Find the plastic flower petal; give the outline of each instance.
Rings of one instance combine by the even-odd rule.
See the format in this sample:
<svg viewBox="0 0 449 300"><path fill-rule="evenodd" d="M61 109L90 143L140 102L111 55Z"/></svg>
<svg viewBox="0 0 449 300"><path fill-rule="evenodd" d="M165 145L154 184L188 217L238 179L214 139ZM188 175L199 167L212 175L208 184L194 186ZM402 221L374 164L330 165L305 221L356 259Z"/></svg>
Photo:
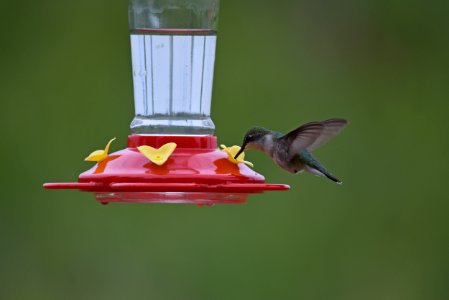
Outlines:
<svg viewBox="0 0 449 300"><path fill-rule="evenodd" d="M231 147L227 147L224 145L219 146L224 150L221 150L228 154L228 160L235 164L242 163L243 163L251 167L255 167L254 166L251 162L247 161L244 160L245 156L245 154L243 151L237 158L237 159L234 158L236 154L240 151L241 147L236 145L235 145Z"/></svg>
<svg viewBox="0 0 449 300"><path fill-rule="evenodd" d="M109 141L104 150L97 150L93 152L87 157L86 156L85 161L91 161L100 162L104 160L108 155L109 150L111 143L117 138L114 138Z"/></svg>
<svg viewBox="0 0 449 300"><path fill-rule="evenodd" d="M159 149L154 148L150 146L141 146L136 148L147 158L152 162L160 166L164 164L168 159L171 155L177 146L177 144L175 143L167 143L159 148Z"/></svg>

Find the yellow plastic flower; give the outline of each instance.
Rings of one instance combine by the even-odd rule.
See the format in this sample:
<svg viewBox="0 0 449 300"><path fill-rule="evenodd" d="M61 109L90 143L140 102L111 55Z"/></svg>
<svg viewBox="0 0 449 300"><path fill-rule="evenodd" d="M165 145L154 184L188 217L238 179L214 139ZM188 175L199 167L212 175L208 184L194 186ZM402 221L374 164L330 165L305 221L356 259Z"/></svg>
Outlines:
<svg viewBox="0 0 449 300"><path fill-rule="evenodd" d="M247 161L244 160L245 154L244 152L241 153L237 158L237 159L234 158L236 154L240 151L241 147L235 145L231 147L227 147L224 145L219 146L224 150L221 150L228 154L228 160L235 164L242 163L243 163L251 167L255 167L254 166L251 162Z"/></svg>
<svg viewBox="0 0 449 300"><path fill-rule="evenodd" d="M152 162L160 166L164 164L168 159L171 155L177 146L177 144L175 143L168 143L158 148L160 149L156 149L150 146L141 146L136 148L146 157Z"/></svg>
<svg viewBox="0 0 449 300"><path fill-rule="evenodd" d="M109 150L111 143L117 138L114 138L109 141L104 150L97 150L93 152L87 157L86 156L85 161L91 161L100 162L104 160L108 155Z"/></svg>

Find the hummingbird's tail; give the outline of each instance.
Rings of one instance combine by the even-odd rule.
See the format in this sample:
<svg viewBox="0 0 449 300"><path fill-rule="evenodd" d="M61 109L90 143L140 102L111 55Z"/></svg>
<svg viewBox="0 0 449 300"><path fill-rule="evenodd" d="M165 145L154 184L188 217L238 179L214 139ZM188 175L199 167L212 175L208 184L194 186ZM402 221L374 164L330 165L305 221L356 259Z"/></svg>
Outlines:
<svg viewBox="0 0 449 300"><path fill-rule="evenodd" d="M342 184L342 181L340 180L329 172L323 167L320 164L320 168L315 168L308 165L306 165L305 168L305 170L315 175L323 177L326 177L331 180L337 183L338 184Z"/></svg>
<svg viewBox="0 0 449 300"><path fill-rule="evenodd" d="M333 175L316 159L313 156L310 152L307 152L303 151L300 155L302 160L305 164L304 169L309 172L315 175L325 177L337 183L338 184L343 184L341 183L343 182Z"/></svg>
<svg viewBox="0 0 449 300"><path fill-rule="evenodd" d="M327 178L337 183L338 184L342 184L342 181L337 178L333 175L327 172L327 173L324 174Z"/></svg>

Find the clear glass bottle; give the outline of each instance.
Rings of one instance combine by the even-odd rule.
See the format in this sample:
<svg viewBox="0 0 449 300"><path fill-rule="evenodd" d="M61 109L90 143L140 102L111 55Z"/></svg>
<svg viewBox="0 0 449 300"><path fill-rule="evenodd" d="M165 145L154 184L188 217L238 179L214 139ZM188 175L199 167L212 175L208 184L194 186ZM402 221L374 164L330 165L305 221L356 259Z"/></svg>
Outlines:
<svg viewBox="0 0 449 300"><path fill-rule="evenodd" d="M129 10L135 109L135 117L131 124L131 133L136 134L213 135L215 127L210 117L216 42L216 33L218 17L219 0L130 0Z"/></svg>

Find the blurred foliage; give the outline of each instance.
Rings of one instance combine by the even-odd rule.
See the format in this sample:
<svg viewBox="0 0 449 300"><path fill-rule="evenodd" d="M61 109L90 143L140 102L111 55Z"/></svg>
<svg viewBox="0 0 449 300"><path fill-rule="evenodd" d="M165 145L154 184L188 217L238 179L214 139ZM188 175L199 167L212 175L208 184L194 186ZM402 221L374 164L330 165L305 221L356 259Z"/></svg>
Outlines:
<svg viewBox="0 0 449 300"><path fill-rule="evenodd" d="M238 144L248 126L258 124L284 132L304 122L340 116L348 118L352 123L340 136L316 152L316 156L337 176L344 180L343 187L307 174L292 176L279 169L262 154L249 152L246 156L269 181L292 184L292 191L254 196L247 204L199 208L195 206L127 204L99 205L91 195L72 191L45 191L40 186L45 181L71 181L91 165L81 161L90 150L100 148L113 136L120 137L113 150L125 147L129 124L133 116L132 87L126 1L4 1L0 2L0 110L2 199L0 203L0 299L388 299L449 299L449 226L447 192L442 188L447 177L449 141L448 127L449 49L448 3L441 1L362 0L332 1L288 1L222 0L214 87L213 116L221 143Z"/></svg>

